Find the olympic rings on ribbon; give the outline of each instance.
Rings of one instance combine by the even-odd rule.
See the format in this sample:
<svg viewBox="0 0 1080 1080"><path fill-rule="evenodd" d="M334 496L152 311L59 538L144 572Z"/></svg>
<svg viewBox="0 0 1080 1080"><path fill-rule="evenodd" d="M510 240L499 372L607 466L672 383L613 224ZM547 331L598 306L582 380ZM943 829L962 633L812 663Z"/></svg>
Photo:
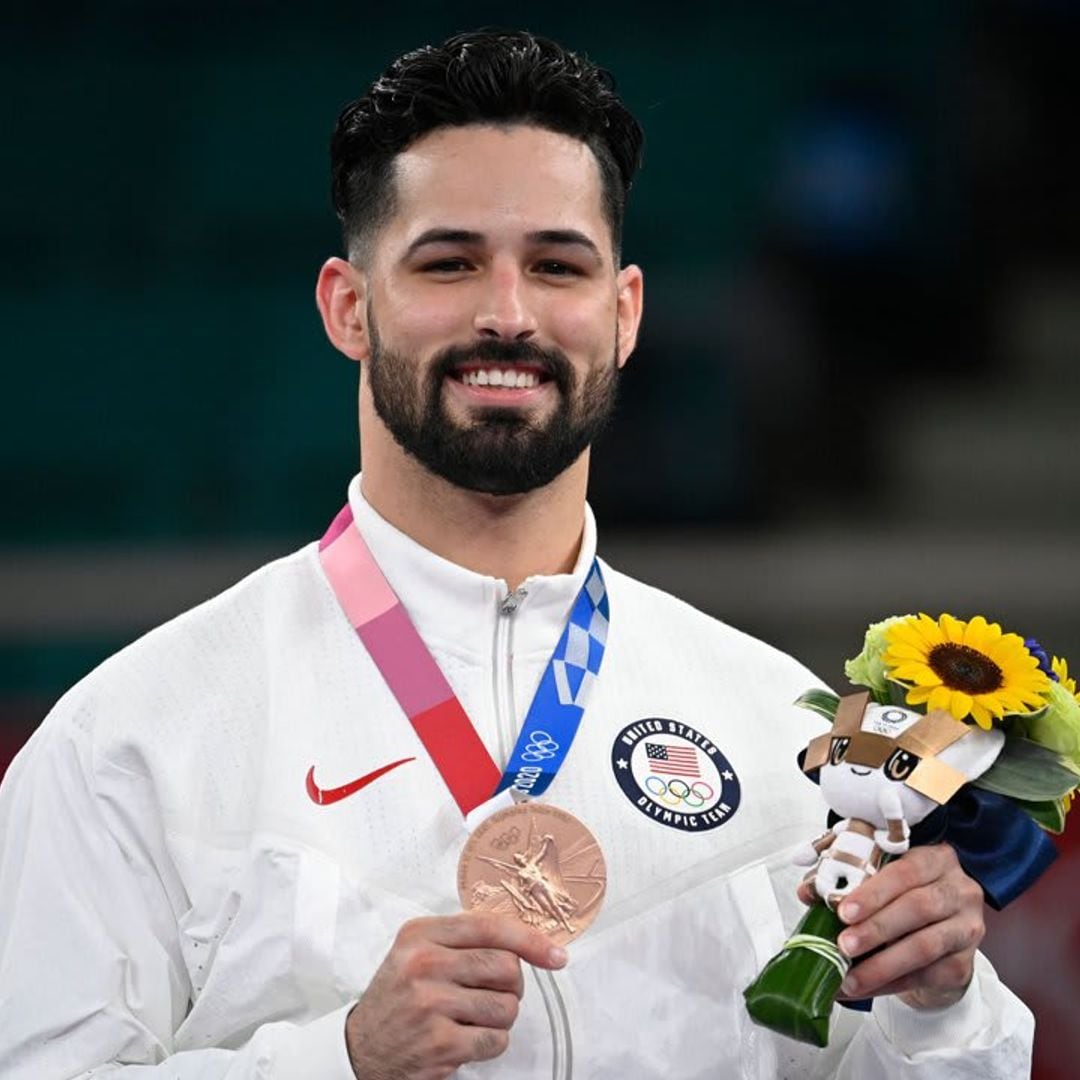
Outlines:
<svg viewBox="0 0 1080 1080"><path fill-rule="evenodd" d="M530 741L520 755L522 760L532 762L547 760L554 758L561 745L545 731L538 730L530 733Z"/></svg>
<svg viewBox="0 0 1080 1080"><path fill-rule="evenodd" d="M645 780L646 790L658 801L671 806L675 806L685 803L690 809L698 809L715 796L715 790L703 780L695 780L692 785L677 777L667 781L656 775L649 775ZM676 785L679 785L680 790L676 790Z"/></svg>

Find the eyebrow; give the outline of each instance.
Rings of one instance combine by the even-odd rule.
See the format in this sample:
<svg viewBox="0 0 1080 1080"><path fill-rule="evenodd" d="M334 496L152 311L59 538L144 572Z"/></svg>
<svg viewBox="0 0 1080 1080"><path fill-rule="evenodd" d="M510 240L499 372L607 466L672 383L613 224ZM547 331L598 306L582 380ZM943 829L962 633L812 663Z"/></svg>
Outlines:
<svg viewBox="0 0 1080 1080"><path fill-rule="evenodd" d="M590 254L598 261L602 261L602 256L597 246L587 235L576 229L549 229L526 233L526 240L533 244L580 247ZM407 259L422 247L439 244L482 244L485 240L484 234L470 230L447 228L431 228L423 232L410 243L405 253Z"/></svg>

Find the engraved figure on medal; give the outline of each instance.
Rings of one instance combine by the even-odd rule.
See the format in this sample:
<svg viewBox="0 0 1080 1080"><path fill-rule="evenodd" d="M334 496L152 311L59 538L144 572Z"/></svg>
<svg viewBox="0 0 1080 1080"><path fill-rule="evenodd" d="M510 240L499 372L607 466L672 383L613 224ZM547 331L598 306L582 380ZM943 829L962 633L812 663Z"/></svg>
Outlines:
<svg viewBox="0 0 1080 1080"><path fill-rule="evenodd" d="M517 915L522 921L545 932L560 945L575 939L597 915L606 885L606 867L597 841L583 825L567 812L542 804L523 802L492 815L475 830L462 853L458 878L459 895L465 908Z"/></svg>

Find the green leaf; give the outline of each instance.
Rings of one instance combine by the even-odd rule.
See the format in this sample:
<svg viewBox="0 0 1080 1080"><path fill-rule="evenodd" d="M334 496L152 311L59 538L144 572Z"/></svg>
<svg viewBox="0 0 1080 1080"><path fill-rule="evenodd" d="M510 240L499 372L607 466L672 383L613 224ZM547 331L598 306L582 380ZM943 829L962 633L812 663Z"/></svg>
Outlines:
<svg viewBox="0 0 1080 1080"><path fill-rule="evenodd" d="M1015 737L1007 739L994 765L973 782L975 786L1019 800L1038 803L1059 799L1080 784L1080 776L1066 764L1061 755L1027 739Z"/></svg>
<svg viewBox="0 0 1080 1080"><path fill-rule="evenodd" d="M1020 800L1015 800L1017 806L1026 813L1039 825L1047 831L1057 834L1063 833L1065 826L1065 812L1061 802L1057 800L1051 800L1036 802L1031 802Z"/></svg>
<svg viewBox="0 0 1080 1080"><path fill-rule="evenodd" d="M820 689L811 689L800 695L793 704L817 713L831 723L834 721L839 702L839 696L832 692Z"/></svg>
<svg viewBox="0 0 1080 1080"><path fill-rule="evenodd" d="M910 688L909 686L892 679L887 680L888 697L879 703L884 704L891 704L895 706L912 709L914 707L907 704L907 692Z"/></svg>
<svg viewBox="0 0 1080 1080"><path fill-rule="evenodd" d="M1033 724L1043 719L1046 715L1048 711L1048 706L1044 706L1043 708L1035 712L1029 713L1011 714L1005 718L1006 722L1011 721L1017 721L1025 726Z"/></svg>

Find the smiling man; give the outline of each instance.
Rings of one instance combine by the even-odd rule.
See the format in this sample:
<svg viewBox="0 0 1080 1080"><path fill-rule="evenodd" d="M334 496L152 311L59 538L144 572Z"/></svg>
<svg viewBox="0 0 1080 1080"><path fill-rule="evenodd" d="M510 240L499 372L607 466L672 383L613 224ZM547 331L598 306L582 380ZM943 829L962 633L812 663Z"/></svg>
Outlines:
<svg viewBox="0 0 1080 1080"><path fill-rule="evenodd" d="M115 656L62 699L9 771L0 794L0 1069L5 1078L445 1078L957 1077L1016 1078L1028 1072L1032 1018L976 951L982 932L981 893L944 845L913 850L852 893L846 948L857 959L845 989L875 1001L871 1013L837 1010L830 1050L817 1051L752 1027L740 994L796 918L794 847L819 831L825 807L793 763L817 725L790 702L814 680L797 662L604 565L596 556L596 528L586 500L590 445L612 413L618 379L634 348L644 300L642 272L619 258L623 207L640 158L641 132L603 72L555 43L524 33L478 32L405 55L341 115L332 141L333 189L348 256L326 261L316 295L328 339L358 366L362 470L323 540L271 565Z"/></svg>

